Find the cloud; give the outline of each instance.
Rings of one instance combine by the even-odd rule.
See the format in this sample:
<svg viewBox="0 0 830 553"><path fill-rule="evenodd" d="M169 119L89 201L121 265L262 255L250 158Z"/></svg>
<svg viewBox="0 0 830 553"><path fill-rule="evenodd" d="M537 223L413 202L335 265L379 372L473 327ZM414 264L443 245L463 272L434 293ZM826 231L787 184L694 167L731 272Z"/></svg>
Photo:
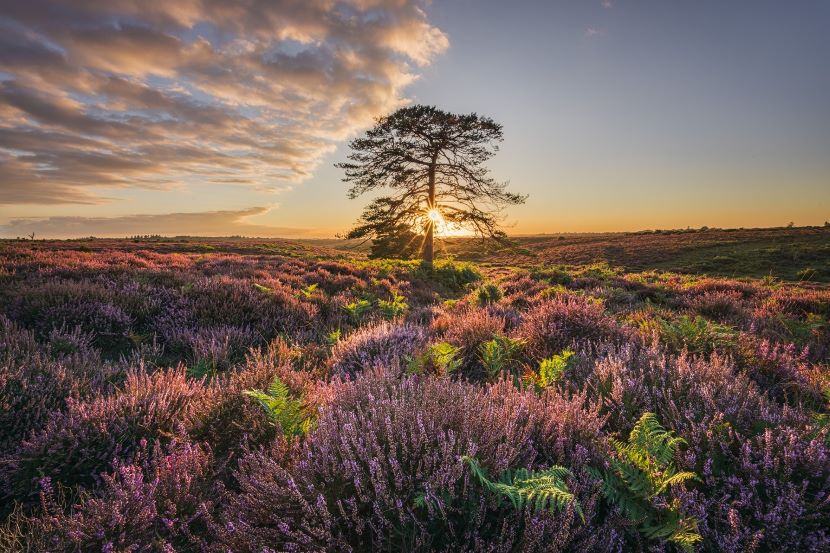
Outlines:
<svg viewBox="0 0 830 553"><path fill-rule="evenodd" d="M110 188L168 188L186 182L217 183L274 191L307 178L337 143L371 123L372 119L405 104L403 90L431 60L448 48L448 37L429 22L420 0L29 0L3 3L0 12L0 204L100 203L107 200L98 191Z"/></svg>
<svg viewBox="0 0 830 553"><path fill-rule="evenodd" d="M591 38L600 37L605 35L605 30L592 27L588 27L585 31L584 36L587 38Z"/></svg>
<svg viewBox="0 0 830 553"><path fill-rule="evenodd" d="M117 217L91 217L61 216L41 218L23 218L13 219L5 225L0 225L0 235L8 237L26 236L32 233L41 238L74 238L91 236L104 237L122 237L134 235L155 234L163 235L220 236L239 235L257 237L302 237L314 231L307 229L256 224L248 222L249 217L265 214L271 210L267 207L252 207L246 209L236 210L142 215L132 215Z"/></svg>
<svg viewBox="0 0 830 553"><path fill-rule="evenodd" d="M609 9L613 7L613 0L602 0L601 3L602 7Z"/></svg>

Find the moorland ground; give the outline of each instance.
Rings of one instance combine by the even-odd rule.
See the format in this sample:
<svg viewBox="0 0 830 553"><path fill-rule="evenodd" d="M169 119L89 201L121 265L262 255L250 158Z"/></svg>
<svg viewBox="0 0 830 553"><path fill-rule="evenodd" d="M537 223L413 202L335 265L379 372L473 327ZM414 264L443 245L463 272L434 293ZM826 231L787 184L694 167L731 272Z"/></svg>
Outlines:
<svg viewBox="0 0 830 553"><path fill-rule="evenodd" d="M369 260L351 244L248 239L138 238L129 240L3 241L0 252L0 550L23 551L799 551L830 551L830 254L827 228L805 228L523 237L517 248L485 250L470 240L448 239L444 248L456 257L429 270L414 261Z"/></svg>

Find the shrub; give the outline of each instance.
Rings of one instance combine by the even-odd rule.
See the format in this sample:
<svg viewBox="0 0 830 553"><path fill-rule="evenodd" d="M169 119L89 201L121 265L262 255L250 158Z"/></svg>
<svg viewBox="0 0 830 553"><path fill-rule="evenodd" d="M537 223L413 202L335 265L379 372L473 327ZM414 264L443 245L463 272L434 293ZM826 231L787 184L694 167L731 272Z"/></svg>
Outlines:
<svg viewBox="0 0 830 553"><path fill-rule="evenodd" d="M160 440L164 443L181 434L192 421L193 409L203 390L202 386L186 379L182 369L160 372L149 375L140 370L129 373L122 389L108 396L99 396L84 402L71 401L65 412L55 413L40 432L23 443L17 457L12 475L12 493L21 500L32 499L36 494L37 483L41 477L49 477L54 484L90 487L101 484L100 474L111 469L114 461L130 463L140 440Z"/></svg>
<svg viewBox="0 0 830 553"><path fill-rule="evenodd" d="M233 326L222 326L218 327L205 327L176 329L167 336L168 348L187 363L189 374L197 379L204 376L213 377L222 372L241 362L249 348L259 343L260 337L248 328L241 328Z"/></svg>
<svg viewBox="0 0 830 553"><path fill-rule="evenodd" d="M578 297L558 297L542 303L528 312L515 333L516 337L525 341L528 353L538 360L558 353L578 342L587 340L623 342L632 338L630 333L619 326L614 319L605 313L601 306Z"/></svg>
<svg viewBox="0 0 830 553"><path fill-rule="evenodd" d="M218 463L223 467L221 478L229 477L236 460L246 449L263 446L274 440L280 430L269 419L257 403L244 395L244 390L265 389L277 378L287 385L291 395L304 396L309 404L316 399L311 373L293 370L291 363L298 352L278 338L261 351L255 350L248 355L244 364L237 369L219 375L209 383L200 401L196 414L197 419L190 433L192 440L209 444Z"/></svg>
<svg viewBox="0 0 830 553"><path fill-rule="evenodd" d="M421 327L406 324L396 325L383 323L358 330L336 344L332 349L331 370L333 374L345 377L352 378L363 371L380 368L403 372L405 360L417 354L426 344L426 335Z"/></svg>
<svg viewBox="0 0 830 553"><path fill-rule="evenodd" d="M464 359L459 369L459 374L471 380L482 381L488 379L488 374L481 362L480 349L484 343L489 341L500 335L504 335L506 323L505 318L487 309L467 309L450 315L444 323L447 328L442 337L445 341L459 348L459 358Z"/></svg>
<svg viewBox="0 0 830 553"><path fill-rule="evenodd" d="M687 302L690 308L697 313L708 318L720 321L735 321L739 322L746 316L743 302L743 294L738 291L707 291L692 298Z"/></svg>
<svg viewBox="0 0 830 553"><path fill-rule="evenodd" d="M167 551L195 549L206 529L205 508L210 502L210 455L199 447L188 444L174 444L166 451L157 443L152 451L143 440L132 463L115 460L112 473L103 475L101 492L95 495L84 492L68 511L60 504L48 478L42 481L41 502L45 512L24 522L28 533L20 539L30 548L43 551Z"/></svg>
<svg viewBox="0 0 830 553"><path fill-rule="evenodd" d="M804 414L771 402L747 375L736 371L732 363L716 354L709 359L670 356L654 347L643 349L630 346L604 353L596 352L598 359L585 386L602 406L601 412L608 416L608 431L627 431L630 423L643 411L653 412L687 440L689 447L676 458L678 469L696 472L703 481L692 490L678 494L685 512L698 519L705 550L745 551L754 547L760 550L797 550L826 547L826 532L814 523L827 517L827 505L810 499L830 495L830 454L821 436L812 438L802 430L810 422Z"/></svg>
<svg viewBox="0 0 830 553"><path fill-rule="evenodd" d="M22 441L43 428L53 414L65 411L70 403L83 400L97 393L105 393L112 382L121 379L121 368L102 361L96 350L88 348L88 336L77 330L72 332L57 330L50 334L50 343L38 344L32 332L20 328L0 314L0 481L7 477L15 454Z"/></svg>
<svg viewBox="0 0 830 553"><path fill-rule="evenodd" d="M256 452L248 455L240 461L236 476L239 493L230 494L218 524L214 525L212 533L224 549L240 553L261 553L265 551L352 551L351 547L335 534L337 515L330 512L323 495L315 487L304 480L299 481L290 474L281 460L265 452Z"/></svg>
<svg viewBox="0 0 830 553"><path fill-rule="evenodd" d="M503 291L495 284L489 283L481 286L476 290L476 298L478 305L483 307L498 302L503 296Z"/></svg>
<svg viewBox="0 0 830 553"><path fill-rule="evenodd" d="M266 535L272 542L267 546L283 550L308 549L334 543L346 544L353 550L450 551L524 548L529 551L542 551L552 542L577 550L602 549L615 544L619 537L601 521L591 528L583 525L571 502L561 512L533 511L517 512L474 483L461 457L474 456L497 473L516 465L534 469L556 451L561 464L580 463L596 457L589 452L590 437L580 446L569 441L571 436L597 436L594 418L577 414L556 401L520 392L511 386L487 388L431 377L393 378L364 376L342 388L333 403L322 410L317 428L307 439L294 468L287 472L261 456L245 465L245 488L225 514L235 530L237 542L263 543ZM575 479L570 489L589 521L595 516L596 495ZM556 446L554 435L569 440ZM581 429L569 434L565 429Z"/></svg>

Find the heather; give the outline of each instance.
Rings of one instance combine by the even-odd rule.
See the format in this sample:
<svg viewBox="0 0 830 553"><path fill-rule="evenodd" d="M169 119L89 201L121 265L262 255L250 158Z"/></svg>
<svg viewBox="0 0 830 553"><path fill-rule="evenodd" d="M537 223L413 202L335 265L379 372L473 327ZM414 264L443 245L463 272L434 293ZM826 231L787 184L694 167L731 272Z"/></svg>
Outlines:
<svg viewBox="0 0 830 553"><path fill-rule="evenodd" d="M432 272L414 262L352 258L332 251L216 243L211 250L192 244L90 241L88 248L73 242L5 244L0 260L0 549L16 551L830 551L830 289L807 282L707 277L655 271L629 272L603 264L517 268L440 261Z"/></svg>

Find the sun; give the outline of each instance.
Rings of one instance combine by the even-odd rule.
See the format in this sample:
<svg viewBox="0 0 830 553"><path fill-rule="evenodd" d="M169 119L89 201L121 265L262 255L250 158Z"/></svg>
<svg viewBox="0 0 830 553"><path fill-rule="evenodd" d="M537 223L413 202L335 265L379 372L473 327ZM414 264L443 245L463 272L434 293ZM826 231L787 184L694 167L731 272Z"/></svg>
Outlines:
<svg viewBox="0 0 830 553"><path fill-rule="evenodd" d="M462 227L458 224L454 222L446 221L440 210L436 208L432 208L426 211L426 216L433 226L434 231L436 236L449 237L469 236L473 234L469 230Z"/></svg>

